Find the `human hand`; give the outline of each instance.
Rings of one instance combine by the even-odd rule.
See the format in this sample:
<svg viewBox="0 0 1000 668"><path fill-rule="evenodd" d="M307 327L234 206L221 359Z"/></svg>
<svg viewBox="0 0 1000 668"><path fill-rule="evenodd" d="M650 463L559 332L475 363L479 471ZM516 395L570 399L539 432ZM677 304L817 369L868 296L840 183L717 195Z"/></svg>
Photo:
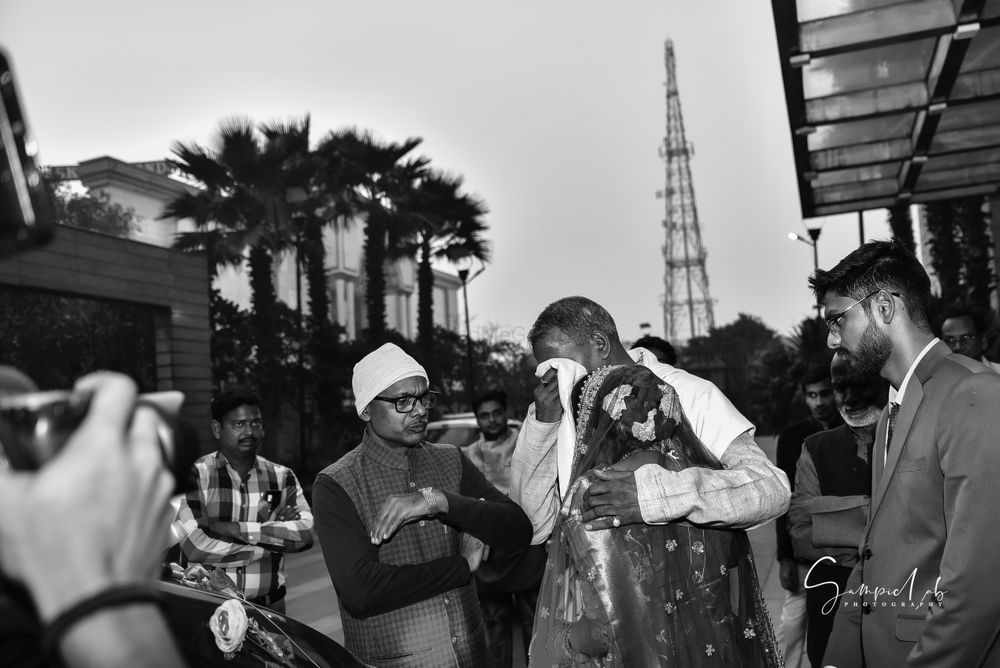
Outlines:
<svg viewBox="0 0 1000 668"><path fill-rule="evenodd" d="M471 573L475 573L483 561L486 550L486 546L483 542L467 533L460 534L460 554L466 559Z"/></svg>
<svg viewBox="0 0 1000 668"><path fill-rule="evenodd" d="M794 594L799 591L798 570L796 563L793 559L785 558L779 560L780 567L779 574L779 578L782 588Z"/></svg>
<svg viewBox="0 0 1000 668"><path fill-rule="evenodd" d="M297 506L281 506L272 513L272 520L279 521L294 521L300 519L300 512Z"/></svg>
<svg viewBox="0 0 1000 668"><path fill-rule="evenodd" d="M398 494L389 496L384 503L376 520L370 536L373 544L378 545L387 540L404 524L428 516L429 512L428 503L420 492L408 494ZM439 507L443 510L446 509L439 503ZM440 494L436 489L433 494Z"/></svg>
<svg viewBox="0 0 1000 668"><path fill-rule="evenodd" d="M606 469L594 472L600 481L593 484L584 492L582 520L585 524L585 529L589 531L601 530L627 524L643 523L638 497L634 472Z"/></svg>
<svg viewBox="0 0 1000 668"><path fill-rule="evenodd" d="M88 413L61 451L36 473L0 473L0 564L6 574L28 586L43 624L49 622L72 605L110 587L152 582L159 571L163 552L167 545L172 509L168 502L175 480L163 464L157 432L159 417L152 408L136 407L136 386L126 375L99 372L78 380L75 391L92 393Z"/></svg>
<svg viewBox="0 0 1000 668"><path fill-rule="evenodd" d="M552 368L547 371L540 379L534 390L535 406L535 416L541 423L554 423L559 422L562 416L563 410L559 394L559 389L556 369Z"/></svg>

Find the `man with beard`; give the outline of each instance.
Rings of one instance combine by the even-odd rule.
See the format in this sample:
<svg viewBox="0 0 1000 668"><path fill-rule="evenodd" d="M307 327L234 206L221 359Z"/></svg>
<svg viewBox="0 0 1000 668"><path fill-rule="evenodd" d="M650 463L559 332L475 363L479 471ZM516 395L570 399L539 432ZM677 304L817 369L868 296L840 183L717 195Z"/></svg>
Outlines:
<svg viewBox="0 0 1000 668"><path fill-rule="evenodd" d="M437 404L437 393L429 390L427 374L423 367L396 345L387 343L361 360L354 368L352 383L357 413L367 425L360 445L318 475L313 490L321 548L338 597L347 648L368 664L430 668L459 667L477 668L488 664L484 629L472 575L482 559L483 542L493 547L516 549L529 545L531 525L521 509L495 488L456 446L424 442L429 410Z"/></svg>
<svg viewBox="0 0 1000 668"><path fill-rule="evenodd" d="M777 544L776 557L779 563L779 581L786 593L779 619L778 640L787 668L798 668L803 662L808 620L806 595L802 582L811 563L794 550L789 530L789 518L787 513L777 518L775 523ZM810 365L805 371L800 380L802 395L810 415L804 419L787 427L778 434L776 449L776 463L787 475L794 495L796 470L805 437L835 427L840 421L831 384L830 369L828 365Z"/></svg>
<svg viewBox="0 0 1000 668"><path fill-rule="evenodd" d="M865 526L871 491L871 454L876 424L887 399L887 383L876 374L865 380L850 379L840 358L834 360L831 370L833 391L837 409L845 424L807 437L798 460L795 486L788 514L789 531L796 557L811 565L802 583L806 596L808 657L813 668L820 668L823 655L839 601L837 595L843 591L851 571L858 561L858 546Z"/></svg>
<svg viewBox="0 0 1000 668"><path fill-rule="evenodd" d="M286 581L282 557L284 553L303 551L312 545L313 516L293 470L256 455L264 435L259 396L246 388L234 387L219 394L212 400L212 434L219 444L219 450L196 460L192 474L197 478L197 490L187 493L180 505L175 525L181 532L180 547L189 562L222 569L251 602L282 612L285 608Z"/></svg>
<svg viewBox="0 0 1000 668"><path fill-rule="evenodd" d="M1000 544L992 509L1000 505L1000 376L979 362L954 353L932 333L928 315L930 280L916 258L897 241L872 241L861 246L828 271L818 270L809 282L823 307L829 330L828 344L855 379L876 372L891 383L890 406L879 420L872 456L874 467L871 508L859 549L861 559L850 575L823 662L839 668L867 666L892 667L1000 666L997 621L1000 617L1000 579L996 575Z"/></svg>

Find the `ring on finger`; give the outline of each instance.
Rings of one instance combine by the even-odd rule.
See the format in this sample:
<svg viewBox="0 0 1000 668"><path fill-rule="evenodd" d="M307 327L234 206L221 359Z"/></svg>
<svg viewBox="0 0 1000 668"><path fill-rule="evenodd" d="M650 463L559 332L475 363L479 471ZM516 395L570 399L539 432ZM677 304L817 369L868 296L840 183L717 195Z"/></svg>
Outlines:
<svg viewBox="0 0 1000 668"><path fill-rule="evenodd" d="M615 516L612 520L612 526L617 528L621 525L621 521L619 517Z"/></svg>

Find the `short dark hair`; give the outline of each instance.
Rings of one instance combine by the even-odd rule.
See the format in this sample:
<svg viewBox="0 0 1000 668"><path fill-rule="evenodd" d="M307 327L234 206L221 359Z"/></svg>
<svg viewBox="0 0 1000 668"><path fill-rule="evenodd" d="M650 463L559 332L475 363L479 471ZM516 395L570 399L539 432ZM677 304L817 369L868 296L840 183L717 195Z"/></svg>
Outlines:
<svg viewBox="0 0 1000 668"><path fill-rule="evenodd" d="M479 395L472 404L473 412L477 412L482 405L488 402L495 401L499 403L505 410L508 408L507 397L506 393L501 390L492 390Z"/></svg>
<svg viewBox="0 0 1000 668"><path fill-rule="evenodd" d="M930 280L926 271L913 254L897 240L871 241L860 246L845 257L831 270L818 270L808 279L817 301L821 302L829 291L856 299L862 299L874 291L882 289L897 293L905 306L910 318L917 327L930 333L931 327L929 318ZM860 305L867 314L871 312L870 304L867 300Z"/></svg>
<svg viewBox="0 0 1000 668"><path fill-rule="evenodd" d="M243 405L254 406L259 407L261 403L259 396L249 388L244 386L234 386L225 390L214 397L211 403L211 409L212 419L216 421L221 422L225 415Z"/></svg>
<svg viewBox="0 0 1000 668"><path fill-rule="evenodd" d="M639 348L644 348L654 352L659 351L665 359L666 364L675 365L677 360L676 352L673 346L667 341L661 338L647 335L640 338L632 345L632 349Z"/></svg>
<svg viewBox="0 0 1000 668"><path fill-rule="evenodd" d="M620 340L614 320L606 309L590 299L580 296L573 296L560 299L548 305L536 319L528 334L529 343L533 346L537 341L550 335L553 331L558 330L580 345L588 341L593 333L598 330L613 340Z"/></svg>
<svg viewBox="0 0 1000 668"><path fill-rule="evenodd" d="M989 330L992 323L992 315L982 308L973 305L965 304L953 304L946 309L940 320L941 327L947 319L969 318L972 322L974 327L978 335L982 336Z"/></svg>
<svg viewBox="0 0 1000 668"><path fill-rule="evenodd" d="M831 382L831 370L829 365L809 364L800 377L800 388L805 391L807 385L823 382Z"/></svg>

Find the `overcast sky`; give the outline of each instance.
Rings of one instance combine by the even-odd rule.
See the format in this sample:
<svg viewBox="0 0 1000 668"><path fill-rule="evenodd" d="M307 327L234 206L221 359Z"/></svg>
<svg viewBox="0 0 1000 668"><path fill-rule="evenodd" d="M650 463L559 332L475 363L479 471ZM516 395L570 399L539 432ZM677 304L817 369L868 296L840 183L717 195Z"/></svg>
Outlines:
<svg viewBox="0 0 1000 668"><path fill-rule="evenodd" d="M584 294L607 306L625 338L635 338L640 321L662 334L664 210L655 193L664 184L664 164L656 152L665 132L664 40L673 39L686 131L695 148L692 170L717 326L731 322L742 312L758 316L784 334L811 311L806 279L812 268L812 249L786 237L792 231L804 234L770 5L766 0L635 0L625 3L567 0L536 2L438 0L275 2L213 0L156 2L4 0L0 7L1 43L15 64L24 106L46 164L70 164L107 154L129 162L164 159L173 140L207 142L223 118L241 113L259 122L311 114L315 139L331 129L358 124L390 140L423 137L422 150L438 168L464 175L468 188L486 200L495 261L468 287L474 335L494 327L521 337L544 305L564 295ZM858 244L857 218L853 215L807 222L821 227L819 265L829 267ZM884 211L866 216L868 239L887 236Z"/></svg>

